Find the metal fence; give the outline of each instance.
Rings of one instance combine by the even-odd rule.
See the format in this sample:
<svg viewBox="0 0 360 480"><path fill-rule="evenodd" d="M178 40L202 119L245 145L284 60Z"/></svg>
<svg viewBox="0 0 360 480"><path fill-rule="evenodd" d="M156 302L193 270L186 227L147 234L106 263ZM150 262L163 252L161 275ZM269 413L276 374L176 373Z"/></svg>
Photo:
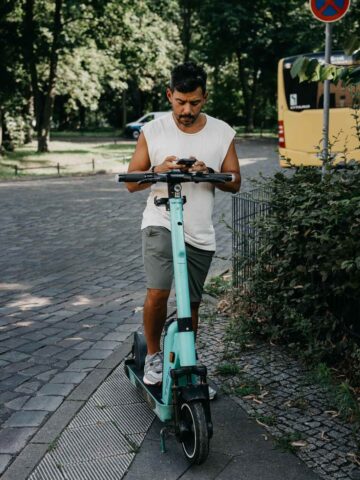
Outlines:
<svg viewBox="0 0 360 480"><path fill-rule="evenodd" d="M233 195L232 200L232 236L233 258L233 286L246 288L246 283L253 271L259 248L261 238L260 237L259 230L256 226L257 221L267 215L270 209L271 191L265 188L260 188L247 192Z"/></svg>

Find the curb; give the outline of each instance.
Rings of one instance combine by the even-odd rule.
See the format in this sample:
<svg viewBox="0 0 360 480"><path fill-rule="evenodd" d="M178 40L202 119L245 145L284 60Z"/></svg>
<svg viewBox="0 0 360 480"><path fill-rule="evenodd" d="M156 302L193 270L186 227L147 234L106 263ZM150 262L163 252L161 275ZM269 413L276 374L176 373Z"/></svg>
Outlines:
<svg viewBox="0 0 360 480"><path fill-rule="evenodd" d="M131 343L127 340L116 350L111 355L105 359L79 384L34 436L9 467L2 476L0 480L26 480L46 453L50 444L53 444L76 414L83 406L93 393L131 351Z"/></svg>

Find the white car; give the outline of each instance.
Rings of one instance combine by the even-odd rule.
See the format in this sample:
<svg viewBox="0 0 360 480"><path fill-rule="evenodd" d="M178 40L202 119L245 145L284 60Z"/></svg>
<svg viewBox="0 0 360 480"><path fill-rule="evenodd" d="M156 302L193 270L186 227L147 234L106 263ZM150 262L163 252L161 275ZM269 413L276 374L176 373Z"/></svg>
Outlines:
<svg viewBox="0 0 360 480"><path fill-rule="evenodd" d="M151 112L144 115L137 120L133 122L126 124L125 131L126 136L130 136L135 139L138 139L142 126L146 123L169 113L170 112L164 111L162 112Z"/></svg>

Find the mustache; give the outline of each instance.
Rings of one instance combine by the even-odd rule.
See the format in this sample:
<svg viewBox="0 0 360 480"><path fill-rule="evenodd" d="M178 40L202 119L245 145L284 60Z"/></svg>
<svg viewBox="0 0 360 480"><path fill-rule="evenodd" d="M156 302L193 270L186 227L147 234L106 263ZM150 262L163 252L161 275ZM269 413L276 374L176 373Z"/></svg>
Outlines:
<svg viewBox="0 0 360 480"><path fill-rule="evenodd" d="M185 118L192 119L195 117L192 115L180 115L179 118Z"/></svg>

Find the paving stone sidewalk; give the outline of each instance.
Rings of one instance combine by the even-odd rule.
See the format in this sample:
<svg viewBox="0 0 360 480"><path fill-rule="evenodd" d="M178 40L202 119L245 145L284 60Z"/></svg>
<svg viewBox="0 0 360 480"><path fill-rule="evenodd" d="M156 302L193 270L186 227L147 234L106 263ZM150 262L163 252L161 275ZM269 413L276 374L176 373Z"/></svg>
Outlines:
<svg viewBox="0 0 360 480"><path fill-rule="evenodd" d="M345 479L349 480L360 478L359 460L359 438L353 425L341 419L332 406L331 397L324 387L313 383L307 369L281 348L267 344L257 343L245 350L240 350L233 342L220 340L225 338L230 321L228 317L217 313L216 300L203 306L203 319L205 323L201 329L198 342L201 360L207 365L210 377L221 391L225 392L252 418L265 429L265 435L273 438L273 443L279 447L292 450L312 470L325 480ZM230 373L225 372L230 366Z"/></svg>
<svg viewBox="0 0 360 480"><path fill-rule="evenodd" d="M200 466L190 466L183 455L180 445L173 436L167 439L167 453L160 454L160 431L162 425L126 377L123 361L98 389L52 446L35 470L30 476L28 480L71 480L110 480L123 478L127 480L148 480L150 471L154 480L202 479L206 480L255 479L260 478L267 480L317 480L317 476L293 455L274 449L274 444L265 437L264 430L254 423L233 400L219 392L219 399L212 403L212 413L214 425L214 437L211 442L210 454L205 464ZM212 372L222 357L223 349L222 336L224 332L224 322L218 329L209 328L208 322L202 322L198 345L200 358Z"/></svg>
<svg viewBox="0 0 360 480"><path fill-rule="evenodd" d="M30 439L51 416L78 385L131 334L141 320L141 312L137 310L142 304L144 280L141 257L138 245L133 243L132 236L121 233L123 224L131 231L137 230L140 214L138 204L144 201L144 197L127 196L109 176L66 179L38 180L0 184L1 209L0 254L1 267L0 294L0 403L0 473L20 453Z"/></svg>

